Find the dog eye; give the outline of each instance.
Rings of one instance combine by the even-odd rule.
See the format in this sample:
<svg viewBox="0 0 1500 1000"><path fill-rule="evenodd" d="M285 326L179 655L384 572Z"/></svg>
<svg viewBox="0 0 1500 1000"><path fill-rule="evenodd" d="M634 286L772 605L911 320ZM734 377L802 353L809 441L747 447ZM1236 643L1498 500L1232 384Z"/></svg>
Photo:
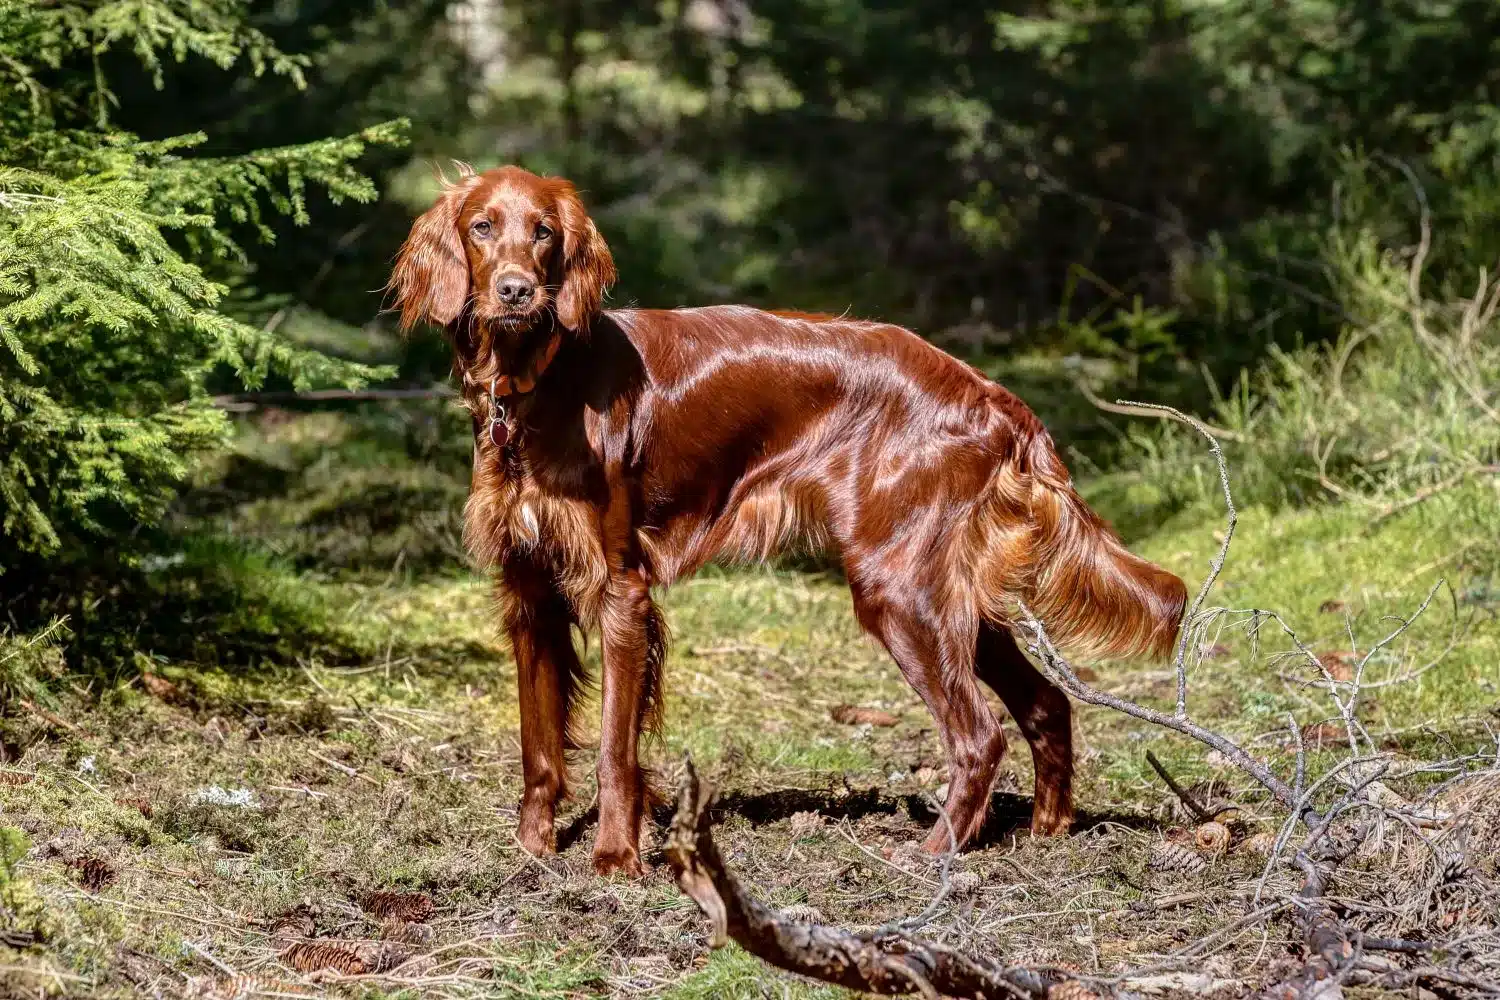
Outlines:
<svg viewBox="0 0 1500 1000"><path fill-rule="evenodd" d="M544 224L538 224L535 233L535 240L540 242L551 238L553 234L552 230Z"/></svg>
<svg viewBox="0 0 1500 1000"><path fill-rule="evenodd" d="M478 236L485 237L489 235L491 231L491 225L489 221L481 219L475 222L471 227L471 231Z"/></svg>

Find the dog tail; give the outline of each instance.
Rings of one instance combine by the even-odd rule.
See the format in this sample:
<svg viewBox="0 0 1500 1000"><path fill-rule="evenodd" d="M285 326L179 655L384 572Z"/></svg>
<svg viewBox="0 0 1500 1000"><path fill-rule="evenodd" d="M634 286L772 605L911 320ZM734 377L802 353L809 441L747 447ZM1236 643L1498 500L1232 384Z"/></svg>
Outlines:
<svg viewBox="0 0 1500 1000"><path fill-rule="evenodd" d="M1111 528L1091 509L1073 487L1070 476L1048 434L1039 427L1020 445L1013 469L1002 470L1002 503L1020 523L1015 529L989 532L992 538L1006 538L1003 554L991 546L987 558L993 572L997 556L1005 562L1003 586L1012 602L1019 597L1043 624L1050 639L1061 649L1080 656L1106 658L1148 657L1165 660L1173 651L1187 599L1186 586L1177 576L1129 552ZM992 527L998 527L1004 518L991 520ZM1001 617L987 609L986 618Z"/></svg>

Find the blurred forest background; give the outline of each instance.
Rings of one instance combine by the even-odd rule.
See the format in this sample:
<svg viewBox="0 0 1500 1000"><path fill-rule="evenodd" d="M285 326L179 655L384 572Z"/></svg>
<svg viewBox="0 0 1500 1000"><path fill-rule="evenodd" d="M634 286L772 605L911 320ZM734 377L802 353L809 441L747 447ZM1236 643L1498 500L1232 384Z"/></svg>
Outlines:
<svg viewBox="0 0 1500 1000"><path fill-rule="evenodd" d="M390 262L452 159L564 174L580 186L622 272L610 302L656 307L732 302L848 313L904 323L1003 382L1038 412L1066 451L1083 494L1145 555L1197 584L1225 536L1224 497L1206 442L1189 428L1116 400L1174 404L1205 422L1226 456L1241 529L1208 603L1239 608L1201 635L1193 711L1301 782L1305 736L1310 796L1340 737L1315 697L1371 669L1359 708L1384 754L1493 753L1500 657L1500 3L1469 0L0 0L0 996L246 996L242 972L281 977L380 969L330 941L431 944L400 979L356 982L361 995L726 997L767 995L766 970L744 952L710 952L697 913L666 881L604 885L588 866L588 751L581 751L560 860L523 858L514 838L520 775L515 690L488 583L468 568L460 528L471 468L471 421L450 396L447 352L435 330L403 341L381 308ZM845 925L910 915L916 885L891 859L946 780L931 723L884 653L860 633L833 559L710 572L662 596L674 631L667 731L652 766L687 753L742 806L727 856L762 859L760 885ZM1194 935L1229 926L1227 900L1261 900L1263 860L1218 859L1251 881L1141 909L1148 861L1165 794L1140 756L1148 745L1209 802L1229 766L1102 710L1078 712L1080 807L1108 821L1076 837L1016 842L1003 816L988 847L959 859L986 887L943 905L994 954L1064 968L1152 967L1171 950L1208 969L1174 913L1197 897ZM1370 885L1427 884L1429 941L1461 940L1471 906L1448 860L1420 877L1376 870ZM437 936L386 939L368 890L420 889ZM1169 672L1099 663L1103 685L1172 706ZM1221 946L1249 966L1289 952L1225 935ZM1006 789L1030 789L1024 750L1006 764ZM309 398L302 390L365 388L384 399ZM1327 685L1288 666L1316 648ZM878 707L878 727L841 722L848 707ZM832 997L782 978L786 996Z"/></svg>
<svg viewBox="0 0 1500 1000"><path fill-rule="evenodd" d="M1103 411L1091 403L1125 397L1183 405L1226 432L1243 501L1275 505L1357 500L1382 509L1493 473L1498 436L1490 270L1500 249L1499 7L1487 0L953 0L940 4L866 0L471 0L467 2L0 0L0 532L0 583L12 629L27 631L65 613L76 631L158 560L194 559L179 513L223 513L224 503L173 499L234 437L224 393L337 385L431 386L445 379L446 357L435 335L402 344L379 309L390 260L449 158L569 175L583 191L621 266L613 303L669 306L730 301L855 313L904 323L1004 380L1043 414L1110 515L1130 534L1213 492L1198 444L1168 426ZM441 522L461 495L468 443L450 408L415 405L363 411L447 479L350 486L409 527L417 511ZM353 535L397 533L366 511ZM385 555L423 560L406 535Z"/></svg>

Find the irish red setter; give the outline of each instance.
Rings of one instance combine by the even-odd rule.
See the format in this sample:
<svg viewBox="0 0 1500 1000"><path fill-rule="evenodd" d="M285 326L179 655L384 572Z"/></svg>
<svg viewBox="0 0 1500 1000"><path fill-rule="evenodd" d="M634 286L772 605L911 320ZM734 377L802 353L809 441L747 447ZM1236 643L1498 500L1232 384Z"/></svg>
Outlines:
<svg viewBox="0 0 1500 1000"><path fill-rule="evenodd" d="M466 543L479 564L495 569L518 674L524 783L518 838L534 854L555 851L554 808L567 789L565 756L582 669L570 632L574 625L602 633L602 718L597 769L599 825L592 859L598 872L641 872L638 844L648 786L637 751L641 731L659 725L666 628L651 593L715 559L762 560L790 545L817 545L841 557L860 624L881 641L935 719L952 773L945 807L960 845L972 838L985 817L1006 741L977 681L996 691L1031 746L1035 767L1034 832L1063 833L1073 820L1070 702L1022 655L1008 627L1018 599L1027 602L1062 645L1101 655L1165 655L1175 640L1186 597L1180 579L1130 553L1078 496L1045 428L1017 397L905 329L884 323L728 305L670 310L602 310L603 294L617 276L609 249L569 182L507 167L476 174L466 169L413 226L390 280L404 329L426 321L446 329L475 433L471 494L466 507ZM924 846L946 851L948 828L939 821Z"/></svg>

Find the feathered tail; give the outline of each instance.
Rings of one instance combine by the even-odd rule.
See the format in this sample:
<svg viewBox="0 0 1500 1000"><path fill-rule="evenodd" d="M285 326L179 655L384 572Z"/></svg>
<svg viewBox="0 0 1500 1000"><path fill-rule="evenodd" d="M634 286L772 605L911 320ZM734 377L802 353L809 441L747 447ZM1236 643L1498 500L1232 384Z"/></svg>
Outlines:
<svg viewBox="0 0 1500 1000"><path fill-rule="evenodd" d="M1003 508L1029 522L1018 530L991 532L991 537L1008 539L1001 552L992 545L986 555L1011 564L1003 569L991 562L990 573L998 570L1009 597L1020 598L1041 621L1053 642L1060 648L1082 656L1167 658L1173 650L1187 599L1186 586L1177 576L1129 552L1117 537L1073 488L1070 476L1046 432L1039 429L1019 450L1017 474L1005 474ZM997 617L993 608L986 608L986 617Z"/></svg>

